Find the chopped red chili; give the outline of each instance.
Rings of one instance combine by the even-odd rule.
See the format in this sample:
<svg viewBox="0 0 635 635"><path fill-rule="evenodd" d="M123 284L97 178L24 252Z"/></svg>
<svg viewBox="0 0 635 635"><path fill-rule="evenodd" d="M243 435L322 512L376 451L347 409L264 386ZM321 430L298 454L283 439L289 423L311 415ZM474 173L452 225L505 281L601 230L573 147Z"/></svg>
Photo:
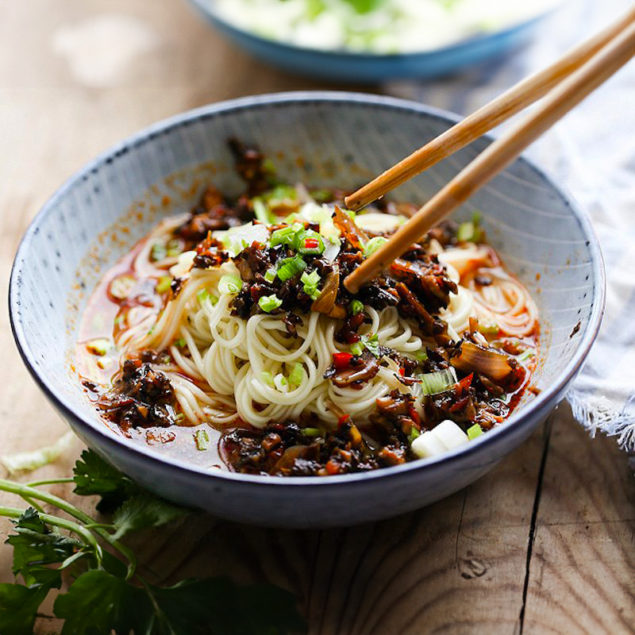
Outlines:
<svg viewBox="0 0 635 635"><path fill-rule="evenodd" d="M350 415L348 414L343 414L338 420L338 427L343 425L344 424L350 419Z"/></svg>
<svg viewBox="0 0 635 635"><path fill-rule="evenodd" d="M343 352L333 353L333 364L337 370L342 370L348 367L353 356L351 353Z"/></svg>
<svg viewBox="0 0 635 635"><path fill-rule="evenodd" d="M313 238L307 238L304 243L304 247L308 249L316 249L319 247L319 243L317 239Z"/></svg>

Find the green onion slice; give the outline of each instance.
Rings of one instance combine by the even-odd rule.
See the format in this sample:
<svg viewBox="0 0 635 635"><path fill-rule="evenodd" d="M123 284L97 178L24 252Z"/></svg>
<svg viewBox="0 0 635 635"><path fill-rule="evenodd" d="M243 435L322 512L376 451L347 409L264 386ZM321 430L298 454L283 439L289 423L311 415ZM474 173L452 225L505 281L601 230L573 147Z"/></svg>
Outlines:
<svg viewBox="0 0 635 635"><path fill-rule="evenodd" d="M301 256L297 255L284 259L280 262L277 273L278 278L283 282L293 277L297 274L303 271L306 267L306 263Z"/></svg>
<svg viewBox="0 0 635 635"><path fill-rule="evenodd" d="M270 295L261 297L258 302L259 307L265 312L268 313L278 308L282 305L282 300L278 298L275 294Z"/></svg>
<svg viewBox="0 0 635 635"><path fill-rule="evenodd" d="M378 250L381 246L387 242L387 239L383 237L374 237L369 240L364 246L364 256L368 258L369 257Z"/></svg>
<svg viewBox="0 0 635 635"><path fill-rule="evenodd" d="M241 279L236 276L232 275L225 275L221 277L218 286L219 293L231 295L235 295L239 293L242 287L242 283Z"/></svg>
<svg viewBox="0 0 635 635"><path fill-rule="evenodd" d="M196 431L194 436L196 445L199 451L204 451L208 449L209 441L210 441L209 436L207 431L203 429Z"/></svg>
<svg viewBox="0 0 635 635"><path fill-rule="evenodd" d="M302 364L296 362L293 366L292 370L288 377L289 383L295 386L300 386L304 377L304 370Z"/></svg>
<svg viewBox="0 0 635 635"><path fill-rule="evenodd" d="M356 315L360 313L364 310L364 304L360 301L356 299L355 299L350 302L349 306L349 310L352 315Z"/></svg>
<svg viewBox="0 0 635 635"><path fill-rule="evenodd" d="M469 440L473 440L482 435L484 431L483 430L479 424L474 424L474 425L467 429L467 435Z"/></svg>
<svg viewBox="0 0 635 635"><path fill-rule="evenodd" d="M318 290L318 286L321 281L321 277L317 271L314 271L309 274L304 272L301 277L301 281L303 285L303 290L312 300L316 300L320 295L320 291Z"/></svg>
<svg viewBox="0 0 635 635"><path fill-rule="evenodd" d="M422 390L425 395L433 395L444 392L454 386L458 382L454 368L451 367L440 371L418 375L421 383Z"/></svg>
<svg viewBox="0 0 635 635"><path fill-rule="evenodd" d="M172 281L172 277L168 276L161 276L158 280L156 287L156 292L160 294L166 293L170 290Z"/></svg>

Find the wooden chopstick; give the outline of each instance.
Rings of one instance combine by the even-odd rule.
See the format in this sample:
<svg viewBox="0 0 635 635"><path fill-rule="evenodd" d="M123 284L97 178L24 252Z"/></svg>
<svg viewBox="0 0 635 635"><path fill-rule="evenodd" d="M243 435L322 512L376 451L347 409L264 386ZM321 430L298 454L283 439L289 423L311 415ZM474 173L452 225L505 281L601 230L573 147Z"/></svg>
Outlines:
<svg viewBox="0 0 635 635"><path fill-rule="evenodd" d="M548 94L540 105L513 128L494 142L434 196L412 217L403 225L374 253L346 278L344 283L349 292L356 293L363 284L373 278L403 253L430 228L435 225L508 165L530 144L626 63L635 55L635 22L631 22L626 28L592 58Z"/></svg>
<svg viewBox="0 0 635 635"><path fill-rule="evenodd" d="M358 210L370 203L409 179L459 150L543 96L564 78L582 66L635 20L635 7L617 21L573 49L549 67L523 80L501 95L476 111L347 197L345 203L348 209Z"/></svg>

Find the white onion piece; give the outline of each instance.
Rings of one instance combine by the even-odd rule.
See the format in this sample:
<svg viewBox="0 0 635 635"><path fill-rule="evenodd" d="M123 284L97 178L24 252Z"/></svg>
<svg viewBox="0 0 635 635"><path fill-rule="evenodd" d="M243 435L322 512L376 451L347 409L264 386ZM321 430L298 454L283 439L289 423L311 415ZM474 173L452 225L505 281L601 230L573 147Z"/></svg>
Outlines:
<svg viewBox="0 0 635 635"><path fill-rule="evenodd" d="M355 218L356 225L362 230L377 234L394 232L399 226L403 224L406 220L404 216L388 214L377 212L367 212L369 213L358 214Z"/></svg>

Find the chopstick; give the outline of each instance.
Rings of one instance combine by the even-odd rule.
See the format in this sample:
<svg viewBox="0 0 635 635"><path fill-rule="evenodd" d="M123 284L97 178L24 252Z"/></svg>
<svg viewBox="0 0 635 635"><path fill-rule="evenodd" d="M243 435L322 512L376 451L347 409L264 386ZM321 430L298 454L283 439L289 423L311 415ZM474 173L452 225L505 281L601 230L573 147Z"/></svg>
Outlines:
<svg viewBox="0 0 635 635"><path fill-rule="evenodd" d="M537 108L492 144L436 194L413 216L403 225L375 252L345 279L344 284L350 292L356 293L363 284L373 278L404 252L429 229L441 220L508 165L529 145L626 63L635 55L635 21L631 21L619 34L593 57L549 93Z"/></svg>
<svg viewBox="0 0 635 635"><path fill-rule="evenodd" d="M576 47L553 64L523 80L489 103L485 105L347 197L345 203L348 209L356 210L360 209L434 164L459 150L545 95L564 78L582 66L635 20L635 7L622 17L591 38Z"/></svg>

